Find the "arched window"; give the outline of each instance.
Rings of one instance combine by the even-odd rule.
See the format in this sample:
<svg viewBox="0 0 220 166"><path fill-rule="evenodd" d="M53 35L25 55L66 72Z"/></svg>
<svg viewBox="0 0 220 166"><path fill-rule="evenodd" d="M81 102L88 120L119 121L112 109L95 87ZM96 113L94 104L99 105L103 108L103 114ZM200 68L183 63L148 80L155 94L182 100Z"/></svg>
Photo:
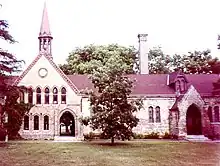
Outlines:
<svg viewBox="0 0 220 166"><path fill-rule="evenodd" d="M41 104L41 89L38 87L36 91L36 104Z"/></svg>
<svg viewBox="0 0 220 166"><path fill-rule="evenodd" d="M66 104L66 89L63 87L61 90L61 104Z"/></svg>
<svg viewBox="0 0 220 166"><path fill-rule="evenodd" d="M58 103L58 90L55 86L55 88L53 88L53 103L56 104Z"/></svg>
<svg viewBox="0 0 220 166"><path fill-rule="evenodd" d="M44 130L49 130L49 118L46 114L46 116L44 116Z"/></svg>
<svg viewBox="0 0 220 166"><path fill-rule="evenodd" d="M19 92L20 96L20 102L24 102L24 92L22 91Z"/></svg>
<svg viewBox="0 0 220 166"><path fill-rule="evenodd" d="M39 130L39 116L35 115L34 118L34 130Z"/></svg>
<svg viewBox="0 0 220 166"><path fill-rule="evenodd" d="M210 122L213 122L212 107L210 105L208 108L208 115Z"/></svg>
<svg viewBox="0 0 220 166"><path fill-rule="evenodd" d="M32 104L33 102L33 91L31 87L29 90L28 88L28 103Z"/></svg>
<svg viewBox="0 0 220 166"><path fill-rule="evenodd" d="M153 123L154 121L153 112L153 108L154 107L150 106L148 112L149 110L149 123Z"/></svg>
<svg viewBox="0 0 220 166"><path fill-rule="evenodd" d="M185 90L185 81L183 80L181 80L180 84L180 88L181 92L184 92Z"/></svg>
<svg viewBox="0 0 220 166"><path fill-rule="evenodd" d="M176 92L180 92L180 81L178 79L175 84L176 88Z"/></svg>
<svg viewBox="0 0 220 166"><path fill-rule="evenodd" d="M156 108L156 122L159 123L161 122L160 109L160 107L158 105Z"/></svg>
<svg viewBox="0 0 220 166"><path fill-rule="evenodd" d="M215 122L219 122L220 118L219 120L219 106L215 106L214 109L214 118Z"/></svg>
<svg viewBox="0 0 220 166"><path fill-rule="evenodd" d="M29 116L25 115L24 118L24 130L29 130Z"/></svg>
<svg viewBox="0 0 220 166"><path fill-rule="evenodd" d="M45 89L45 104L49 104L49 95L50 91L48 87L46 88Z"/></svg>

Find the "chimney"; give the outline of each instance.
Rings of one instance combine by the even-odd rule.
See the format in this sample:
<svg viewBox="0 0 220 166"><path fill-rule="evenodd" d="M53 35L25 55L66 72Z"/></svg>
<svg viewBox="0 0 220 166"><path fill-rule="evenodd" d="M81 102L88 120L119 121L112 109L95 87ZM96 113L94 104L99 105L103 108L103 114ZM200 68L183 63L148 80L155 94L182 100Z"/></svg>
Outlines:
<svg viewBox="0 0 220 166"><path fill-rule="evenodd" d="M148 54L147 39L148 34L138 34L139 50L139 64L140 74L149 74L148 61Z"/></svg>

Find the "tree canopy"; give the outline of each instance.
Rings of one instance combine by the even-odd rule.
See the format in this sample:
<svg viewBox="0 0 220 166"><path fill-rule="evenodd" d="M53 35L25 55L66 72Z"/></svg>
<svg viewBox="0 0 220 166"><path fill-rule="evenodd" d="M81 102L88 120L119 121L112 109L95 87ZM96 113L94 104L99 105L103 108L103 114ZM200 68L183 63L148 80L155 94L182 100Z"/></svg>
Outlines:
<svg viewBox="0 0 220 166"><path fill-rule="evenodd" d="M139 72L138 61L138 50L133 47L126 47L115 44L111 44L109 45L88 45L82 48L77 48L71 52L67 59L67 64L60 65L61 70L66 74L92 74L97 68L101 66L105 66L107 61L108 61L109 57L115 56L119 56L122 61L123 65L126 69L125 74L133 74ZM176 70L182 70L184 73L189 74L213 73L217 74L220 73L220 62L218 58L212 57L210 50L199 51L189 52L186 54L179 54L169 55L164 53L160 47L155 47L149 50L149 70L150 74L163 74L172 72Z"/></svg>
<svg viewBox="0 0 220 166"><path fill-rule="evenodd" d="M149 66L150 74L159 74L168 73L172 72L176 70L181 70L186 74L196 74L209 73L219 74L220 72L220 61L216 58L212 58L210 50L200 51L188 52L188 54L184 54L182 55L176 54L172 56L170 55L165 55L161 48L159 47L155 47L149 51Z"/></svg>
<svg viewBox="0 0 220 166"><path fill-rule="evenodd" d="M114 143L114 139L123 139L121 140L129 139L132 135L132 128L138 125L138 120L134 114L137 111L141 108L142 104L141 100L135 100L130 98L131 91L133 80L131 80L125 75L126 71L126 66L120 56L121 55L115 56L110 56L106 62L105 66L98 67L91 76L92 83L97 90L89 92L89 97L91 109L91 116L84 119L82 121L84 125L90 125L93 130L101 130L101 134L103 138L111 139L111 142Z"/></svg>
<svg viewBox="0 0 220 166"><path fill-rule="evenodd" d="M126 71L124 71L128 74L134 73L138 70L137 61L137 50L133 47L127 47L121 46L117 44L111 44L107 45L88 45L82 48L77 48L70 53L67 60L67 64L61 65L60 66L61 70L66 74L92 74L94 70L96 70L98 67L106 65L107 62L109 58L113 56L117 56L122 60L123 66L126 66Z"/></svg>
<svg viewBox="0 0 220 166"><path fill-rule="evenodd" d="M24 61L20 60L17 59L14 55L10 53L6 50L2 48L0 48L0 87L1 97L6 97L5 103L3 106L3 112L0 112L1 114L6 113L8 116L8 122L5 122L4 119L0 120L4 122L4 128L8 130L7 131L9 138L13 138L17 136L21 125L24 114L30 109L29 105L21 102L17 102L20 95L25 88L23 87L12 86L10 82L10 78L15 72L19 72ZM0 39L12 44L16 42L12 36L10 34L8 30L9 26L8 22L5 20L0 20ZM2 128L0 131L3 132Z"/></svg>

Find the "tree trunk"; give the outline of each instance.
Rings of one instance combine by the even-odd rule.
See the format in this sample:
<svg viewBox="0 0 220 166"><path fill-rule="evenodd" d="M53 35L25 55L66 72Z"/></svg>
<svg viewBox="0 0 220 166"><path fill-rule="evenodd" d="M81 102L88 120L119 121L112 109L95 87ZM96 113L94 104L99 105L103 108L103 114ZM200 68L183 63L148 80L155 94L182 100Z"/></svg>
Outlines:
<svg viewBox="0 0 220 166"><path fill-rule="evenodd" d="M111 144L114 144L114 137L111 137Z"/></svg>

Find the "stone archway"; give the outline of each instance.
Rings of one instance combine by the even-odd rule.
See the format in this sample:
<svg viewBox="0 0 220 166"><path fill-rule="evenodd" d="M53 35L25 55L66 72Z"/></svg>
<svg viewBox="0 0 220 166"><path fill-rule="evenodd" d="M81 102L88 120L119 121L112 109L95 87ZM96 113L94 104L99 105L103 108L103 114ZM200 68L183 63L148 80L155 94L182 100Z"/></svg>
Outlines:
<svg viewBox="0 0 220 166"><path fill-rule="evenodd" d="M192 104L192 106L191 104L187 110L186 117L186 121L187 135L202 135L202 121L201 112L198 107L194 104Z"/></svg>
<svg viewBox="0 0 220 166"><path fill-rule="evenodd" d="M75 136L75 119L73 115L69 111L65 111L60 118L59 124L60 130L60 136Z"/></svg>

